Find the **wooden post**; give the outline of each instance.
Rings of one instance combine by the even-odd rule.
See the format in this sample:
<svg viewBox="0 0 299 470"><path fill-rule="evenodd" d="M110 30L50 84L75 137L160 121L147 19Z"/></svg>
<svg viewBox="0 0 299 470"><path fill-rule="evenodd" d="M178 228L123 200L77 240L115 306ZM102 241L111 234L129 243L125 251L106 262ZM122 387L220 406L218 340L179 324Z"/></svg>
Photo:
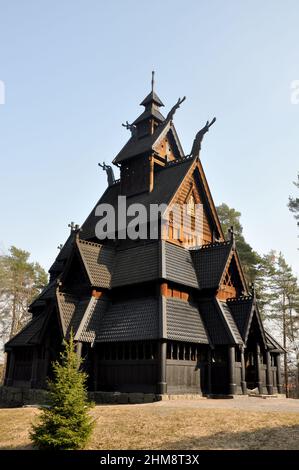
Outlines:
<svg viewBox="0 0 299 470"><path fill-rule="evenodd" d="M38 363L38 351L36 346L33 350L32 364L31 373L30 387L34 389L35 388L37 388L37 381Z"/></svg>
<svg viewBox="0 0 299 470"><path fill-rule="evenodd" d="M14 377L15 359L15 354L13 350L12 350L7 353L8 355L9 353L8 363L7 376L5 382L6 385L8 386L12 386L13 384Z"/></svg>
<svg viewBox="0 0 299 470"><path fill-rule="evenodd" d="M246 395L247 393L246 373L245 362L244 352L244 348L242 346L241 353L241 386L243 395Z"/></svg>
<svg viewBox="0 0 299 470"><path fill-rule="evenodd" d="M273 388L272 377L271 360L271 356L269 351L266 352L267 366L266 377L267 381L266 385L267 389L269 395L273 395Z"/></svg>
<svg viewBox="0 0 299 470"><path fill-rule="evenodd" d="M256 346L256 363L257 381L257 386L260 394L264 393L263 392L263 385L261 379L261 371L260 352L260 346L258 343Z"/></svg>
<svg viewBox="0 0 299 470"><path fill-rule="evenodd" d="M149 183L149 192L152 192L154 187L154 158L152 157L150 157L150 166Z"/></svg>
<svg viewBox="0 0 299 470"><path fill-rule="evenodd" d="M276 370L277 378L277 389L278 393L282 394L282 387L281 372L280 355L281 354L277 354L276 357L276 364L277 372Z"/></svg>
<svg viewBox="0 0 299 470"><path fill-rule="evenodd" d="M229 346L228 351L228 362L229 382L229 394L231 395L235 395L236 393L235 373L235 346Z"/></svg>
<svg viewBox="0 0 299 470"><path fill-rule="evenodd" d="M212 392L212 376L211 372L212 362L212 355L211 350L212 349L208 348L207 357L208 364L207 365L208 368L207 373L207 393L210 395Z"/></svg>
<svg viewBox="0 0 299 470"><path fill-rule="evenodd" d="M43 386L46 386L47 375L48 373L49 361L50 355L49 346L46 342L45 348L45 352L44 357L45 355L43 371L43 376L42 380Z"/></svg>
<svg viewBox="0 0 299 470"><path fill-rule="evenodd" d="M77 342L76 345L76 352L78 359L78 363L80 359L81 359L82 355L82 342ZM80 368L80 365L77 367Z"/></svg>
<svg viewBox="0 0 299 470"><path fill-rule="evenodd" d="M94 391L97 391L98 389L98 358L96 346L94 346L93 349L93 363L94 381Z"/></svg>
<svg viewBox="0 0 299 470"><path fill-rule="evenodd" d="M157 393L159 394L163 394L167 393L166 371L166 360L167 344L166 340L163 340L158 343L159 352L158 357L158 374Z"/></svg>

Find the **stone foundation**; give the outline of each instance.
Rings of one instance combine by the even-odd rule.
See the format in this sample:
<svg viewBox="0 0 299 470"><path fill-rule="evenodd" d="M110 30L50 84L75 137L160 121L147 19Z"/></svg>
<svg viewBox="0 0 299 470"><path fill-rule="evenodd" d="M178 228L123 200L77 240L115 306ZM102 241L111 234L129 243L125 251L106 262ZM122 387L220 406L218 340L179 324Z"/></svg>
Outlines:
<svg viewBox="0 0 299 470"><path fill-rule="evenodd" d="M97 404L135 404L150 403L158 401L173 400L204 400L208 398L237 398L248 397L248 395L229 395L231 396L212 395L204 397L199 394L156 394L109 392L96 391L98 392L89 392L88 395L90 400ZM48 405L48 392L45 390L2 386L0 389L0 405L3 406L14 407L30 405ZM281 394L269 395L265 395L249 394L249 396L254 396L264 398L277 397L281 398L286 396Z"/></svg>
<svg viewBox="0 0 299 470"><path fill-rule="evenodd" d="M0 403L2 406L15 407L27 405L48 405L48 392L45 390L2 386L0 389ZM108 392L103 392L100 391L96 392L88 392L89 399L97 404L133 404L150 403L161 399L159 395L154 394L132 393Z"/></svg>
<svg viewBox="0 0 299 470"><path fill-rule="evenodd" d="M1 405L12 407L18 406L31 405L31 404L46 405L48 402L48 393L46 390L34 389L22 388L1 386L0 389L0 401Z"/></svg>

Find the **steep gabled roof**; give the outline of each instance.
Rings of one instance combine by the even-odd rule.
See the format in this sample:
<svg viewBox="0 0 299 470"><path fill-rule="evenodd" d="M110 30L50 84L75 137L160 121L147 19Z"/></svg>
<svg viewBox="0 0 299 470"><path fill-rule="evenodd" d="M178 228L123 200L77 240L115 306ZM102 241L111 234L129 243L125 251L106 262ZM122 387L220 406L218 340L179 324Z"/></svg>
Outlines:
<svg viewBox="0 0 299 470"><path fill-rule="evenodd" d="M133 125L135 125L139 123L152 117L155 117L158 121L163 122L165 119L158 109L153 108L151 109L146 109L133 123Z"/></svg>
<svg viewBox="0 0 299 470"><path fill-rule="evenodd" d="M133 134L128 141L113 160L113 164L118 164L124 161L145 153L150 154L154 152L159 143L168 133L172 135L177 144L177 148L179 153L178 157L183 158L184 156L181 144L180 144L178 136L174 126L172 122L168 121L159 125L153 133L143 137L138 137L137 133ZM147 110L136 120L135 124L141 120L146 119L148 112ZM157 109L157 116L160 120L165 119Z"/></svg>
<svg viewBox="0 0 299 470"><path fill-rule="evenodd" d="M247 343L251 325L254 317L256 318L261 337L265 347L267 343L264 329L262 321L259 312L255 297L247 296L234 299L228 299L227 304L237 324L240 325L240 331L245 344Z"/></svg>
<svg viewBox="0 0 299 470"><path fill-rule="evenodd" d="M253 307L253 296L239 297L241 298L229 299L227 300L227 304L230 310L237 325L244 342L246 337L250 318L252 313Z"/></svg>
<svg viewBox="0 0 299 470"><path fill-rule="evenodd" d="M232 246L231 242L218 242L205 245L199 248L191 249L190 251L197 277L198 283L200 289L216 289L218 288L228 260L232 250Z"/></svg>
<svg viewBox="0 0 299 470"><path fill-rule="evenodd" d="M72 250L76 234L75 230L71 232L65 243L59 252L54 262L51 266L49 270L49 272L51 276L51 280L58 276L63 270L67 260L69 257Z"/></svg>
<svg viewBox="0 0 299 470"><path fill-rule="evenodd" d="M162 263L162 268L161 277L168 280L196 288L199 288L198 280L196 274L194 266L192 262L192 252L185 248L166 241L161 242L162 251L161 255Z"/></svg>
<svg viewBox="0 0 299 470"><path fill-rule="evenodd" d="M81 300L70 294L62 293L57 291L57 301L58 311L61 323L62 330L65 337L68 337L72 329L75 335L83 317L85 311L90 300L89 298Z"/></svg>
<svg viewBox="0 0 299 470"><path fill-rule="evenodd" d="M237 327L229 311L226 307L224 303L219 301L215 298L210 298L208 299L199 299L199 310L202 316L203 321L205 325L212 343L214 345L237 344L243 344L243 342Z"/></svg>
<svg viewBox="0 0 299 470"><path fill-rule="evenodd" d="M219 301L217 301L219 306L221 310L227 326L229 330L231 336L236 344L243 344L243 341L240 334L238 327L235 322L230 310L225 302Z"/></svg>
<svg viewBox="0 0 299 470"><path fill-rule="evenodd" d="M149 192L145 192L128 197L127 198L127 204L131 204L140 203L144 205L147 210L148 218L150 215L150 204L168 204L173 197L193 162L192 158L187 158L170 164L156 172L154 177L155 181L153 191ZM95 231L95 226L99 219L95 214L96 207L100 204L110 204L114 207L117 221L118 211L118 196L120 196L120 183L115 184L115 185L108 187L82 226L80 234L80 239L89 240L96 238Z"/></svg>
<svg viewBox="0 0 299 470"><path fill-rule="evenodd" d="M96 238L95 228L99 218L95 215L95 211L99 204L110 204L114 207L117 207L117 201L120 194L120 183L118 182L115 184L107 187L101 197L96 204L87 218L84 222L81 228L80 235L80 239L87 240L92 240Z"/></svg>
<svg viewBox="0 0 299 470"><path fill-rule="evenodd" d="M108 246L82 240L77 237L76 244L88 276L92 286L105 288L109 288L111 284L112 273L115 256L114 249Z"/></svg>
<svg viewBox="0 0 299 470"><path fill-rule="evenodd" d="M48 310L32 319L25 327L10 340L5 344L5 350L12 348L10 347L29 346L39 344L41 340L41 333L47 321L49 316Z"/></svg>
<svg viewBox="0 0 299 470"><path fill-rule="evenodd" d="M145 107L153 102L154 103L158 105L160 107L164 107L164 105L161 100L153 89L151 91L144 99L140 104L141 106L145 106Z"/></svg>
<svg viewBox="0 0 299 470"><path fill-rule="evenodd" d="M195 160L197 161L196 170L194 173L194 177L199 190L200 195L206 210L208 219L220 240L225 240L222 228L214 202L205 174L200 158L199 157Z"/></svg>
<svg viewBox="0 0 299 470"><path fill-rule="evenodd" d="M79 341L92 343L93 344L99 331L100 331L101 321L105 312L107 308L108 304L107 300L98 299L94 297L91 297L81 321L74 339Z"/></svg>
<svg viewBox="0 0 299 470"><path fill-rule="evenodd" d="M44 288L40 294L36 297L30 305L28 309L31 312L33 308L45 305L46 301L50 299L54 299L57 285L57 279L52 280L54 281L48 283Z"/></svg>

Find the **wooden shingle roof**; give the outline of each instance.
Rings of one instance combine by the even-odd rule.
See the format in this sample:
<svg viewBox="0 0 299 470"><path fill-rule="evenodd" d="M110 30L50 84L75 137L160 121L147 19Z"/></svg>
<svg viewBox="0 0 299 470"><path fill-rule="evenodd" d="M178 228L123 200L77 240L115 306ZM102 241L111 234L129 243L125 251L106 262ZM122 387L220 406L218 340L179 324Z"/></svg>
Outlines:
<svg viewBox="0 0 299 470"><path fill-rule="evenodd" d="M138 246L115 252L115 262L113 270L112 283L112 288L127 285L131 285L145 282L157 279L159 278L159 241L155 241L148 243L142 243Z"/></svg>
<svg viewBox="0 0 299 470"><path fill-rule="evenodd" d="M155 184L152 192L145 192L128 197L127 198L127 205L138 203L144 205L147 211L148 217L150 217L150 204L169 204L187 172L190 168L194 161L191 157L186 159L175 162L177 163L170 164L155 173ZM113 206L116 216L116 223L118 219L118 196L120 196L120 183L117 183L107 188L107 189L97 203L90 214L82 225L80 235L80 239L89 240L96 240L95 227L100 218L94 214L96 209L100 204L109 204Z"/></svg>
<svg viewBox="0 0 299 470"><path fill-rule="evenodd" d="M48 317L48 311L45 311L34 318L17 334L9 341L6 343L5 348L6 350L12 347L29 346L34 345L39 343L41 339L40 334L47 321Z"/></svg>
<svg viewBox="0 0 299 470"><path fill-rule="evenodd" d="M150 154L154 152L157 145L165 136L171 134L175 141L178 152L178 156L182 158L184 157L182 148L174 126L171 122L162 122L153 133L141 138L138 137L137 133L133 134L114 159L112 163L117 165L132 158L142 154ZM135 124L148 117L151 112L146 110L135 122ZM156 119L160 121L164 121L163 115L156 109L155 114Z"/></svg>
<svg viewBox="0 0 299 470"><path fill-rule="evenodd" d="M195 268L192 261L192 256L191 252L187 249L183 247L176 245L172 243L163 241L162 244L162 261L163 265L162 270L162 277L166 279L177 283L182 284L196 288L199 288L198 280L196 274Z"/></svg>
<svg viewBox="0 0 299 470"><path fill-rule="evenodd" d="M57 292L57 302L61 323L62 328L64 336L68 338L72 329L74 335L75 335L83 317L85 311L90 300L89 298L82 300L78 299L74 296L66 293Z"/></svg>
<svg viewBox="0 0 299 470"><path fill-rule="evenodd" d="M253 303L254 301L253 296L248 296L235 299L228 299L227 304L230 310L237 325L243 340L245 340L252 311L253 307Z"/></svg>
<svg viewBox="0 0 299 470"><path fill-rule="evenodd" d="M261 335L261 339L266 347L267 343L265 332L256 301L255 296L247 296L239 298L229 299L227 300L227 304L232 314L235 321L238 326L244 342L246 345L248 338L253 319L255 318Z"/></svg>
<svg viewBox="0 0 299 470"><path fill-rule="evenodd" d="M96 342L125 341L144 340L157 339L160 337L159 330L159 304L157 299L152 297L111 303L103 315L99 325L99 329L96 334Z"/></svg>
<svg viewBox="0 0 299 470"><path fill-rule="evenodd" d="M111 284L112 273L115 255L114 250L108 246L82 240L78 238L76 243L90 281L91 285L97 287L110 288Z"/></svg>
<svg viewBox="0 0 299 470"><path fill-rule="evenodd" d="M49 270L50 276L50 281L54 280L59 274L61 274L65 266L66 262L69 257L72 250L76 234L75 231L71 231L71 232L65 243L59 252L54 262L51 266Z"/></svg>
<svg viewBox="0 0 299 470"><path fill-rule="evenodd" d="M165 298L164 302L166 314L166 321L167 339L179 341L196 343L207 344L209 343L208 335L199 310L197 306L181 299L169 298Z"/></svg>
<svg viewBox="0 0 299 470"><path fill-rule="evenodd" d="M190 250L196 273L199 287L201 289L218 289L224 270L232 249L232 245L231 242L225 241L226 242L213 243L203 246L197 249Z"/></svg>
<svg viewBox="0 0 299 470"><path fill-rule="evenodd" d="M216 345L235 344L242 344L243 342L232 317L226 309L224 304L213 297L208 299L199 299L199 310L208 333L211 340L212 344Z"/></svg>

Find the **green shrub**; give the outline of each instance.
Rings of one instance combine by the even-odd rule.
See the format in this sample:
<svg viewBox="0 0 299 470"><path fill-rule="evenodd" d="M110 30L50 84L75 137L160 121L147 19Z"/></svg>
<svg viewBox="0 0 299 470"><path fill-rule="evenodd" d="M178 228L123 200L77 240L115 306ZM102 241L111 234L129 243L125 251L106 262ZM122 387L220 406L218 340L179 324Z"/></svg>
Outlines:
<svg viewBox="0 0 299 470"><path fill-rule="evenodd" d="M67 450L83 448L92 432L93 424L88 412L92 405L88 403L86 386L87 374L80 370L82 359L76 354L72 333L70 339L70 341L64 341L64 350L61 354L61 360L53 363L54 380L49 382L49 408L44 408L38 424L33 426L33 430L30 434L31 439L36 447L40 449L49 450Z"/></svg>

